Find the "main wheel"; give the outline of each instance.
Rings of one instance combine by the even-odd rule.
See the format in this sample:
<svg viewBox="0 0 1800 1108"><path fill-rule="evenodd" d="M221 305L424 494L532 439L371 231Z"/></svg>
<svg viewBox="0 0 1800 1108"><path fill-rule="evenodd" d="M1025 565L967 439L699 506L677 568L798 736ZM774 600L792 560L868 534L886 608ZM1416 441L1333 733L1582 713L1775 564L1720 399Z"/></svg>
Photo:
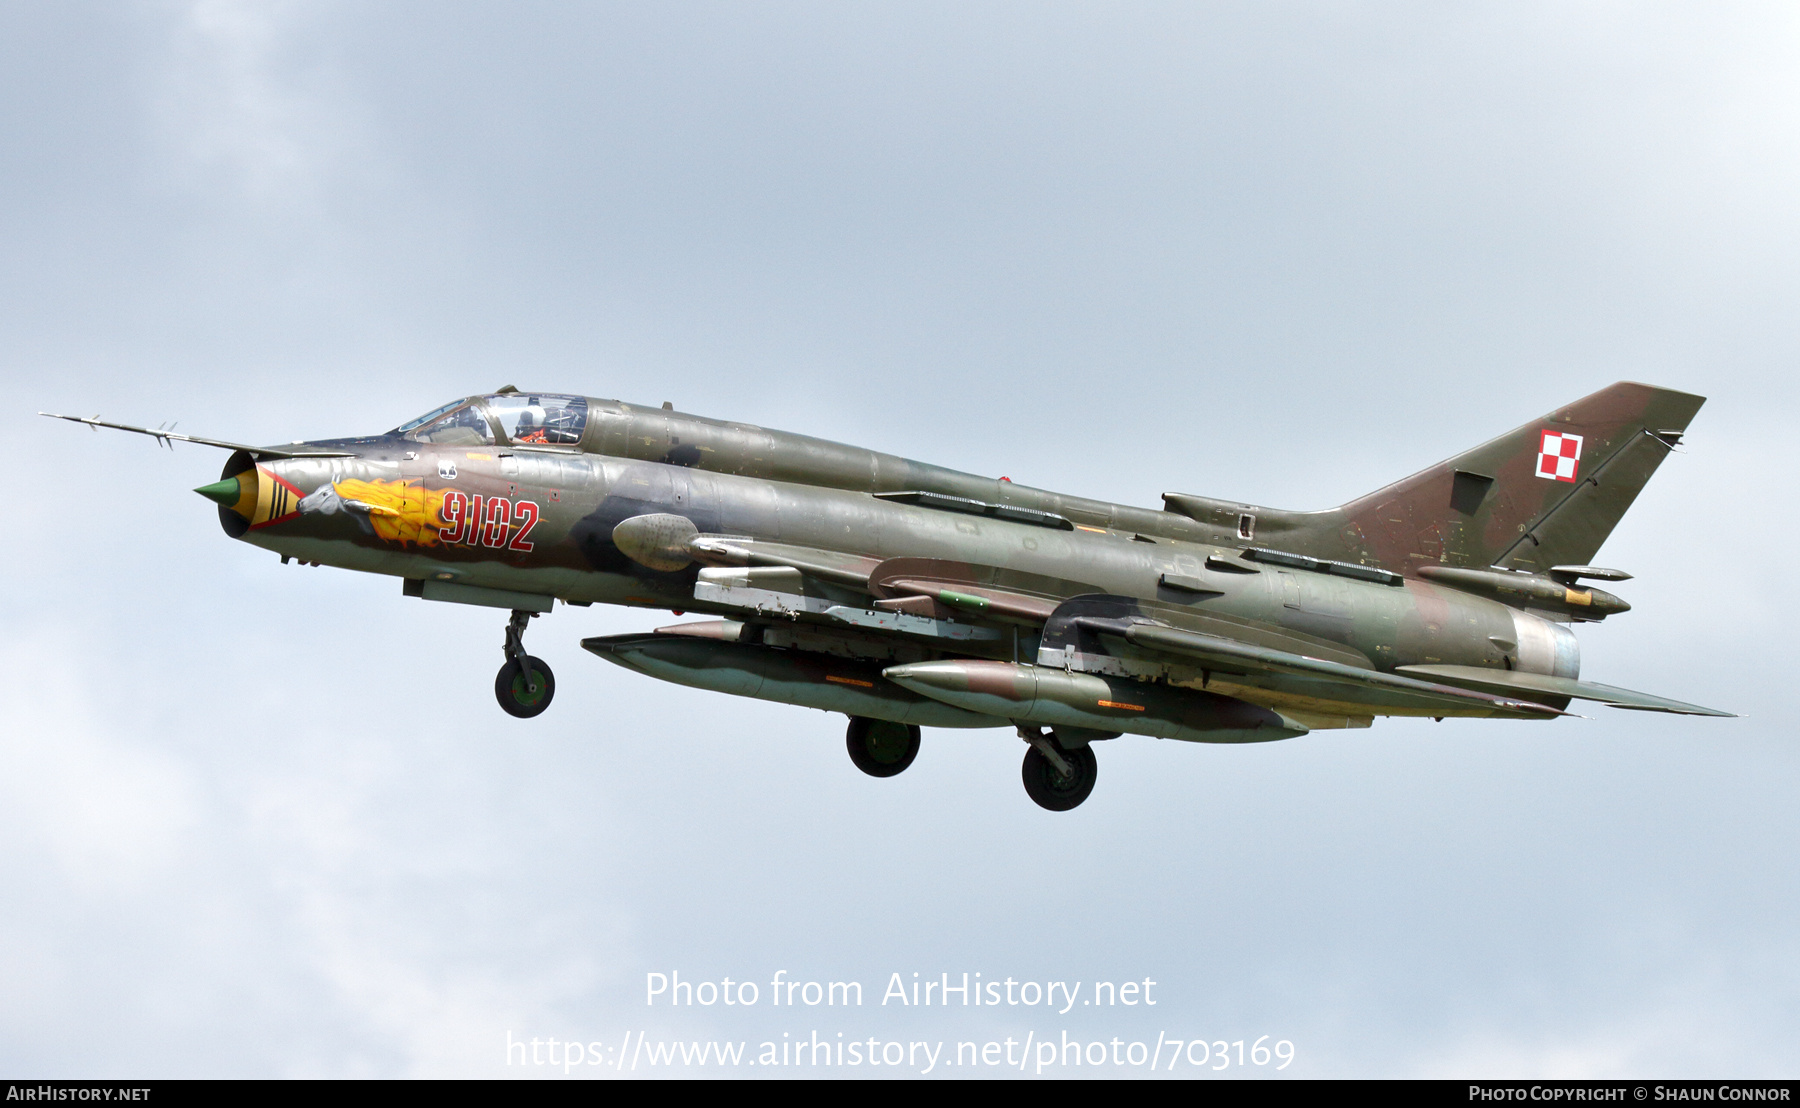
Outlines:
<svg viewBox="0 0 1800 1108"><path fill-rule="evenodd" d="M1027 748L1022 767L1023 783L1030 798L1043 808L1053 811L1068 811L1080 805L1094 789L1097 772L1097 759L1091 747L1086 745L1071 749L1059 749L1059 753L1073 772L1063 775L1035 746Z"/></svg>
<svg viewBox="0 0 1800 1108"><path fill-rule="evenodd" d="M877 777L889 777L899 774L911 765L920 748L920 729L916 726L862 717L852 717L847 730L847 747L851 760L864 773Z"/></svg>
<svg viewBox="0 0 1800 1108"><path fill-rule="evenodd" d="M530 669L533 680L528 683L517 659L512 659L500 668L495 681L495 695L503 710L516 718L532 718L543 712L549 705L554 695L555 683L553 674L547 664L535 657L527 656L525 660ZM534 682L538 688L534 691L528 686Z"/></svg>

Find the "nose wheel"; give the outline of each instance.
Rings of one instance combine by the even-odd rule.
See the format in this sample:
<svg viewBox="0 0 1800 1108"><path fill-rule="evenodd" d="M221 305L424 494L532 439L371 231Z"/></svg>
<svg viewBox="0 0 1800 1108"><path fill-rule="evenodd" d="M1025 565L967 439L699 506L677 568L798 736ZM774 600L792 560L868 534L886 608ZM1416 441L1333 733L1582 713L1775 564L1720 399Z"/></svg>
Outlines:
<svg viewBox="0 0 1800 1108"><path fill-rule="evenodd" d="M506 631L505 653L508 659L498 672L495 683L495 695L502 709L516 718L532 718L542 713L549 705L554 695L555 681L549 666L540 659L527 654L523 645L523 636L529 620L535 613L514 609Z"/></svg>

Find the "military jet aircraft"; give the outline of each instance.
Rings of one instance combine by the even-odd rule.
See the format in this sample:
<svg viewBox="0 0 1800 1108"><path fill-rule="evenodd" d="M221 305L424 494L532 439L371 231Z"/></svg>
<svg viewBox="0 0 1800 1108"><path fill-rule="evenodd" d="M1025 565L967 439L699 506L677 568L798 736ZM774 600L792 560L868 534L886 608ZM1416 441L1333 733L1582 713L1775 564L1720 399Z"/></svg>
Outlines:
<svg viewBox="0 0 1800 1108"><path fill-rule="evenodd" d="M583 642L604 660L677 684L846 714L850 760L878 778L903 772L919 752L921 727L1012 728L1026 743L1022 774L1029 797L1051 811L1079 806L1096 783L1095 743L1129 734L1198 742L1260 742L1370 724L1376 716L1557 718L1575 698L1630 709L1714 716L1730 714L1580 679L1574 624L1617 616L1630 606L1601 587L1631 575L1587 564L1699 410L1703 397L1621 382L1337 509L1296 513L1171 492L1155 510L1072 497L801 435L610 400L507 388L450 402L380 435L259 447L80 417L54 417L230 450L220 480L195 490L216 504L225 534L293 560L400 577L405 596L510 610L495 694L507 714L530 719L552 703L555 676L523 646L528 621L554 605L615 604L717 617Z"/></svg>

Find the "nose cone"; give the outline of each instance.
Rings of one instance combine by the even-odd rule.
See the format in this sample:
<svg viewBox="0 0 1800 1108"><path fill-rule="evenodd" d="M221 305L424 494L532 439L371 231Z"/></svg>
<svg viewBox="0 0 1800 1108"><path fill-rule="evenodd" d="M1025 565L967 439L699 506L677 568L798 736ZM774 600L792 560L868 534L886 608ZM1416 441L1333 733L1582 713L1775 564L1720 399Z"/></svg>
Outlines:
<svg viewBox="0 0 1800 1108"><path fill-rule="evenodd" d="M195 492L227 508L235 505L243 492L236 476L194 489Z"/></svg>
<svg viewBox="0 0 1800 1108"><path fill-rule="evenodd" d="M227 512L232 513L242 521L251 523L258 506L259 492L256 470L252 468L208 485L195 489L197 493L218 504Z"/></svg>

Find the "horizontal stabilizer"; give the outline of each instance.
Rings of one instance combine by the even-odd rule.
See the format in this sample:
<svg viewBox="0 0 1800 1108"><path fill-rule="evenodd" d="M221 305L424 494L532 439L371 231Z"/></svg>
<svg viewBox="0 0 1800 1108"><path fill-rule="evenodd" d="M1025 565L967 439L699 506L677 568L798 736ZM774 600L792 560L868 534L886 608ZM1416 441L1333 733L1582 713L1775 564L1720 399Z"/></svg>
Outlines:
<svg viewBox="0 0 1800 1108"><path fill-rule="evenodd" d="M1734 714L1648 694L1601 684L1538 674L1450 665L1412 665L1397 667L1399 672L1432 679L1448 684L1506 694L1529 696L1533 694L1589 700L1619 708L1687 715L1736 718Z"/></svg>
<svg viewBox="0 0 1800 1108"><path fill-rule="evenodd" d="M1115 635L1140 648L1185 657L1198 664L1214 666L1223 671L1249 674L1276 673L1307 677L1349 687L1370 688L1401 697L1410 706L1422 709L1440 707L1463 715L1473 710L1496 716L1539 719L1567 714L1539 703L1504 695L1495 695L1410 676L1397 675L1151 624L1133 623L1084 617L1081 625L1102 634Z"/></svg>

